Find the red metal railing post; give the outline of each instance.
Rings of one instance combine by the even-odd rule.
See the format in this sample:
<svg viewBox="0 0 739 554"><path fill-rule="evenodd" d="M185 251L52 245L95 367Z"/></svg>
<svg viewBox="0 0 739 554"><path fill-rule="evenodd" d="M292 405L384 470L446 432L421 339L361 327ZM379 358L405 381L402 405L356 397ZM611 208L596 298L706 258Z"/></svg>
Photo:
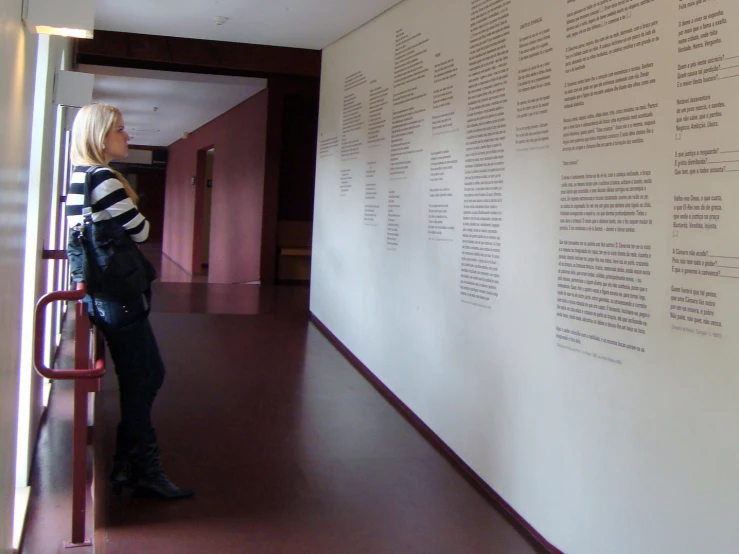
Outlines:
<svg viewBox="0 0 739 554"><path fill-rule="evenodd" d="M87 482L87 448L88 404L89 380L76 379L74 383L73 451L72 517L72 534L71 541L64 544L65 548L72 548L92 545L91 539L85 539ZM84 301L78 300L75 306L75 358L74 367L79 368L92 368L90 349L90 323Z"/></svg>

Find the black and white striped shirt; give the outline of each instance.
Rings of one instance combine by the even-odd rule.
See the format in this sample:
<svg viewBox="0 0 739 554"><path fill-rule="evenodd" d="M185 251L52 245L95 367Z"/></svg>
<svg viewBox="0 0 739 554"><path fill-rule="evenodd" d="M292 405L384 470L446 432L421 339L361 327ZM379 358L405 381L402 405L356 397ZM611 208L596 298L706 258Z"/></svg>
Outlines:
<svg viewBox="0 0 739 554"><path fill-rule="evenodd" d="M84 191L86 172L90 170L90 201L92 209L91 217L94 222L110 219L116 220L125 230L136 243L144 242L148 238L149 230L149 223L138 210L121 183L109 168L102 166L95 168L76 166L73 170L69 192L66 199L66 212L68 224L70 228L83 222Z"/></svg>

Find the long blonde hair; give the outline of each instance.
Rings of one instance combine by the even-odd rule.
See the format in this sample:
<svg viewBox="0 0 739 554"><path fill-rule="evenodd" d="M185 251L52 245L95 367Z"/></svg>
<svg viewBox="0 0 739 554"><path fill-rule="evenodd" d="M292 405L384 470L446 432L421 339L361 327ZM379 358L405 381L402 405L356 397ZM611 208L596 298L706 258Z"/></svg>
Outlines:
<svg viewBox="0 0 739 554"><path fill-rule="evenodd" d="M106 135L111 131L122 116L120 110L113 106L102 104L90 104L81 108L74 121L72 132L71 151L70 156L73 166L107 166L121 182L126 192L134 203L138 203L138 196L124 177L117 171L109 167L105 160L104 147Z"/></svg>

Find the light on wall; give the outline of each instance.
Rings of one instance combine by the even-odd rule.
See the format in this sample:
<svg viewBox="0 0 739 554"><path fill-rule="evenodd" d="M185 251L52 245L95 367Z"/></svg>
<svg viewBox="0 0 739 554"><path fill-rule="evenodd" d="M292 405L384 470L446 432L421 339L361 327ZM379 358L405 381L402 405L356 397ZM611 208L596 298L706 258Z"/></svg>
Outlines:
<svg viewBox="0 0 739 554"><path fill-rule="evenodd" d="M93 38L94 20L94 0L23 0L23 20L31 32L78 38Z"/></svg>
<svg viewBox="0 0 739 554"><path fill-rule="evenodd" d="M53 97L54 104L64 106L75 108L79 108L88 104L92 103L92 95L94 84L94 75L85 73L60 70L56 72L55 79Z"/></svg>

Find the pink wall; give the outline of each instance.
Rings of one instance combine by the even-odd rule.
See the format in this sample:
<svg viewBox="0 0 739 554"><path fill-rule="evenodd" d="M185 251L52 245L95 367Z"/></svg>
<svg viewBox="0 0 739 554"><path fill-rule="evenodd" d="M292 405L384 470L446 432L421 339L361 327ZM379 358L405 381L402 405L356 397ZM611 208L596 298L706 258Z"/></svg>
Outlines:
<svg viewBox="0 0 739 554"><path fill-rule="evenodd" d="M196 185L190 184L198 169L198 152L215 147L209 264L209 281L219 283L251 281L260 278L260 259L262 243L262 230L268 103L268 92L264 90L180 140L170 145L167 169L163 248L164 253L186 270L195 273L200 271L201 254L199 244L202 222L202 213L196 213L196 205L202 202L204 187L204 175L197 175Z"/></svg>

